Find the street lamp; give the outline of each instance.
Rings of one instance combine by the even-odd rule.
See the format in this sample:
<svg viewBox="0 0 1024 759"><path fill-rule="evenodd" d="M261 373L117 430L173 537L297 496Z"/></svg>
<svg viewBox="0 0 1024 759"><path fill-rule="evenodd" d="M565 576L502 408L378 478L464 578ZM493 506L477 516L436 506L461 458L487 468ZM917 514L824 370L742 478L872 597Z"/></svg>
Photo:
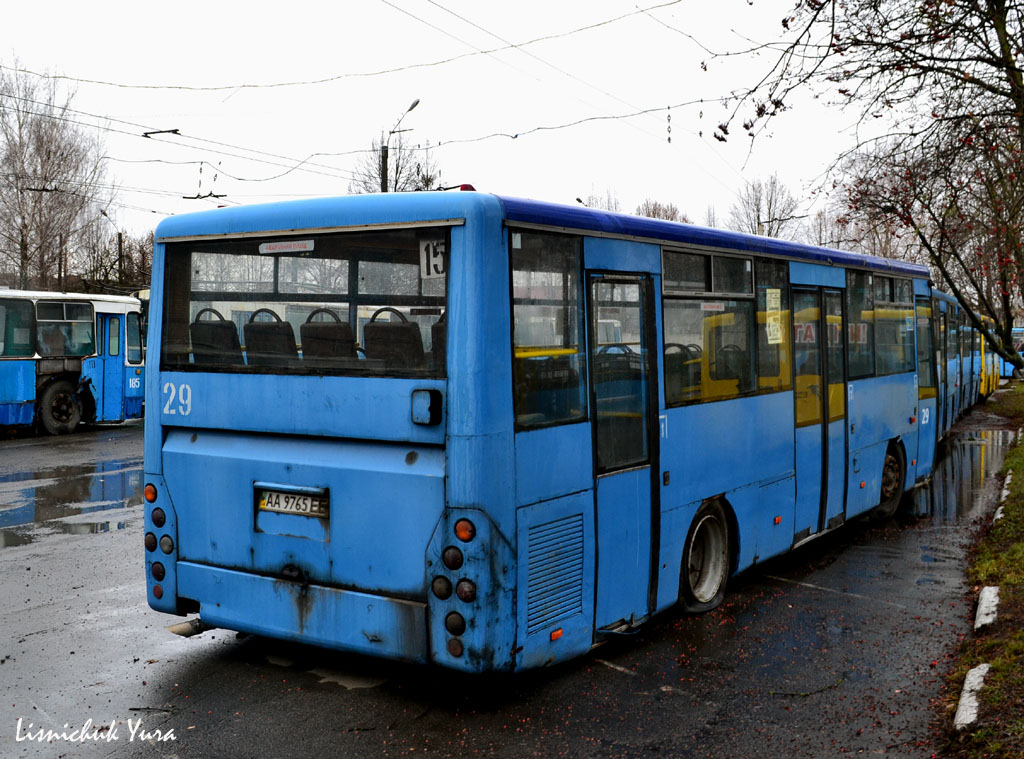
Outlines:
<svg viewBox="0 0 1024 759"><path fill-rule="evenodd" d="M390 138L393 134L409 130L399 130L399 125L406 115L418 106L420 100L416 98L399 118L393 128L389 132L381 147L381 156L380 160L381 166L381 192L388 192L388 155Z"/></svg>
<svg viewBox="0 0 1024 759"><path fill-rule="evenodd" d="M101 209L100 214L109 221L117 233L118 257L118 285L124 285L124 270L123 247L123 236L121 231L109 216L106 210Z"/></svg>

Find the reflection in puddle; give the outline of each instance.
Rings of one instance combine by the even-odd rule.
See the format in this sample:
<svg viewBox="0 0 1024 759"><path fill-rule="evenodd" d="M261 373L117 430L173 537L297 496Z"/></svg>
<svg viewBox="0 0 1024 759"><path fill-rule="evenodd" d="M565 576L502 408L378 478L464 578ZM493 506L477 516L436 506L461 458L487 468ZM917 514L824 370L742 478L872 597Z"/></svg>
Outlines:
<svg viewBox="0 0 1024 759"><path fill-rule="evenodd" d="M68 522L64 518L142 504L142 459L134 458L73 467L60 467L46 470L3 475L0 479L0 546L22 545L33 542L40 534L33 527L45 524L45 533L88 534L124 529L124 522L112 521Z"/></svg>
<svg viewBox="0 0 1024 759"><path fill-rule="evenodd" d="M935 464L930 482L914 490L914 514L920 517L931 516L933 521L954 522L985 506L988 502L980 497L984 487L1002 467L1006 452L1015 439L1016 432L1009 430L977 430L949 437L939 448L939 458Z"/></svg>

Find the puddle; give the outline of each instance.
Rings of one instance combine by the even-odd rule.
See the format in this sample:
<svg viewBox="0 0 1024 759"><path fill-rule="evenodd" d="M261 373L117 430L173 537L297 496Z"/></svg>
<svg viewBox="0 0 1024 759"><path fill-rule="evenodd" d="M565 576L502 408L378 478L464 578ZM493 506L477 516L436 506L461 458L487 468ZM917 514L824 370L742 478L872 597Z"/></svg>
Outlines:
<svg viewBox="0 0 1024 759"><path fill-rule="evenodd" d="M133 458L72 467L61 467L33 472L7 474L0 477L0 546L24 545L47 533L88 534L124 529L124 523L119 521L64 521L71 517L142 504L142 458ZM45 527L42 532L34 528Z"/></svg>
<svg viewBox="0 0 1024 759"><path fill-rule="evenodd" d="M988 507L991 500L983 497L983 492L1002 467L1006 452L1017 436L1013 430L975 430L952 436L941 445L930 481L913 492L913 513L919 517L931 517L934 523L956 522Z"/></svg>

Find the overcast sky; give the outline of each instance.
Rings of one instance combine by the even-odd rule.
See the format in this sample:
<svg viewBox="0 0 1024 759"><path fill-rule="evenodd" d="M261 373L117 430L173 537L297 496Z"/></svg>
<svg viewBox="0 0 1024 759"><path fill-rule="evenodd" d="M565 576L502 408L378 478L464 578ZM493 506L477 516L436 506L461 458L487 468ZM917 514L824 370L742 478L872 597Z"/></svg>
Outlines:
<svg viewBox="0 0 1024 759"><path fill-rule="evenodd" d="M611 193L629 213L646 197L675 204L699 224L710 205L723 221L743 182L777 173L797 197L806 199L831 159L848 143L841 116L823 121L822 107L807 99L777 121L748 156L749 143L737 119L728 144L712 139L714 128L728 113L715 99L760 77L770 57L713 59L708 51L740 50L774 37L793 2L625 0L496 3L462 0L362 0L358 2L126 2L59 2L8 3L0 36L0 65L68 77L76 119L104 136L110 178L121 188L111 214L118 227L135 233L151 230L164 216L232 204L347 193L352 171L374 138L392 128L414 99L421 101L401 122L407 144L430 145L444 184L472 183L478 190L562 202ZM173 129L181 134L142 137L142 132ZM214 193L224 198L185 199Z"/></svg>

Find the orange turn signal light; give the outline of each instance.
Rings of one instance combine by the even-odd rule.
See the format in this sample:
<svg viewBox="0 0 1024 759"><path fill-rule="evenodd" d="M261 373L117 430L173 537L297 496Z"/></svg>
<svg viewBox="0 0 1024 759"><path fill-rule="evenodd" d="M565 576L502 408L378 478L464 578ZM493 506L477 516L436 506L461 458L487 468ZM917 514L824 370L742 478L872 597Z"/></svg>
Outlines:
<svg viewBox="0 0 1024 759"><path fill-rule="evenodd" d="M457 538L464 542L470 542L475 536L475 525L468 519L459 519L455 524L454 530Z"/></svg>
<svg viewBox="0 0 1024 759"><path fill-rule="evenodd" d="M156 487L150 483L145 485L144 492L144 497L147 502L152 503L156 501L158 495Z"/></svg>
<svg viewBox="0 0 1024 759"><path fill-rule="evenodd" d="M550 640L555 641L559 639L563 636L563 628L558 628L550 633Z"/></svg>

